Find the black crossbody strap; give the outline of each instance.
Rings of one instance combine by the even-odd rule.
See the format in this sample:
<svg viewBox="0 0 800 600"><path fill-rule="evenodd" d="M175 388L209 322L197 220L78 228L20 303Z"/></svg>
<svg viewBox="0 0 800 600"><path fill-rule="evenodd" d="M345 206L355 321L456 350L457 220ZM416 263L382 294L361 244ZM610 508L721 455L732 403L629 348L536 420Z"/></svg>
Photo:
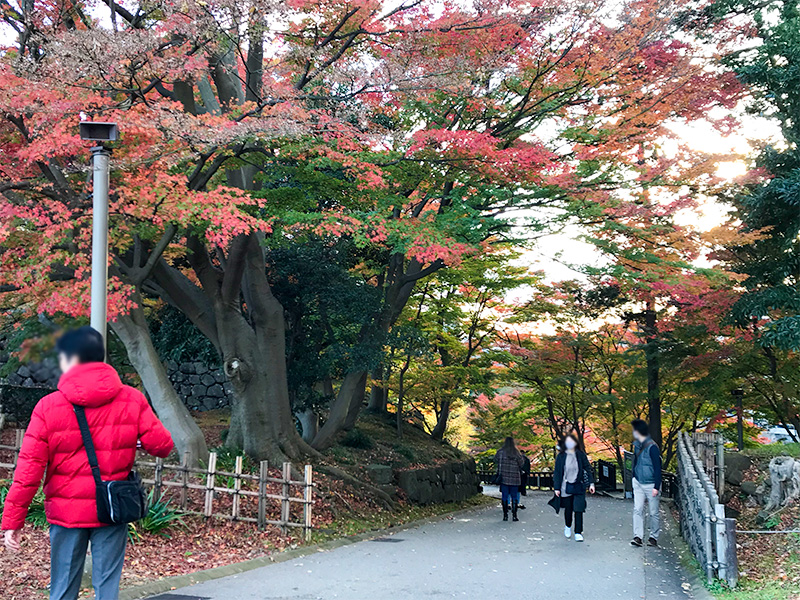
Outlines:
<svg viewBox="0 0 800 600"><path fill-rule="evenodd" d="M102 482L98 461L85 413L84 406L73 405L74 411L76 415L81 433L81 435L86 452L89 464L91 468L96 484L99 486Z"/></svg>

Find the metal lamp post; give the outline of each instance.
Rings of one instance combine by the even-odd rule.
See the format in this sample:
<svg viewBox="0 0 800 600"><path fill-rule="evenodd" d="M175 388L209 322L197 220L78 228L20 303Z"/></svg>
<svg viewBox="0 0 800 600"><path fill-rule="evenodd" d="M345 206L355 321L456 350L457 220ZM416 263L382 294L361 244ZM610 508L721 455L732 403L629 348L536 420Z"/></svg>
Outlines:
<svg viewBox="0 0 800 600"><path fill-rule="evenodd" d="M109 166L111 151L102 144L92 147L93 201L92 271L91 276L91 315L90 324L95 330L99 331L105 341L107 336L108 229L109 183ZM103 142L118 140L118 128L115 123L101 122L80 122L80 135L82 139Z"/></svg>
<svg viewBox="0 0 800 600"><path fill-rule="evenodd" d="M731 391L735 400L735 404L737 413L737 442L738 450L742 451L744 448L743 412L743 389L737 388Z"/></svg>

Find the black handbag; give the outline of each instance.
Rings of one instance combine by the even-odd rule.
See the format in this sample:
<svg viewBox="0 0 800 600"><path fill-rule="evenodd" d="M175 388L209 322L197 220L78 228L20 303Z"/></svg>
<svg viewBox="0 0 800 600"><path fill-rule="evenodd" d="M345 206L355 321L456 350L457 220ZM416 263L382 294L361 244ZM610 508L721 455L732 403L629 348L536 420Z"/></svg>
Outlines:
<svg viewBox="0 0 800 600"><path fill-rule="evenodd" d="M83 442L95 482L98 521L107 524L123 524L138 521L145 516L147 509L146 497L140 476L135 471L131 471L125 480L107 481L102 481L96 454L84 408L80 406L74 405L74 409L78 422Z"/></svg>
<svg viewBox="0 0 800 600"><path fill-rule="evenodd" d="M567 482L566 487L566 493L572 495L581 495L585 494L586 489L584 486L583 482Z"/></svg>

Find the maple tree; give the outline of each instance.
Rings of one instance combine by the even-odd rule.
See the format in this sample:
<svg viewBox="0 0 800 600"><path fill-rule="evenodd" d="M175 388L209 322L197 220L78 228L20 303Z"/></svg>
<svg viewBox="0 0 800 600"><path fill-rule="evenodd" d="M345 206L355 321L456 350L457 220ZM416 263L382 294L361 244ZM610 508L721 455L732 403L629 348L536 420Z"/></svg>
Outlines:
<svg viewBox="0 0 800 600"><path fill-rule="evenodd" d="M513 265L521 255L512 249L498 245L485 254L465 259L461 265L433 274L412 296L393 333L392 354L394 358L388 389L396 391L398 428L404 419L403 406L409 406L432 419L428 430L434 439L442 440L446 437L451 414L463 408L474 396L491 391L494 366L493 356L503 322L514 316L514 306L506 300L506 294L519 287L535 283L538 277L529 273L527 268Z"/></svg>
<svg viewBox="0 0 800 600"><path fill-rule="evenodd" d="M103 2L33 2L4 10L3 19L19 32L18 47L6 49L0 64L0 146L4 159L0 172L0 286L20 304L45 313L85 314L88 306L90 212L86 197L87 148L75 135L80 114L122 123L123 136L113 148L110 305L114 326L153 401L183 449L201 455L203 442L167 379L150 339L145 310L150 297L179 309L215 346L236 398L228 441L254 457L281 460L315 452L296 431L288 382L285 312L268 279L268 249L309 240L352 240L364 259L352 269L380 291L381 301L357 334L357 346L381 347L420 281L515 232L517 211L529 211L524 223L529 234L572 217L609 220L636 207L615 197L634 161L640 182L663 180L676 165L654 150L670 119L703 119L706 109L736 95L735 81L693 59L691 43L677 40L668 18L679 6L651 0L635 0L610 10L601 3L495 0L472 7L445 3L299 0L285 3L225 0L126 4ZM312 445L323 449L356 421L363 402L371 364L350 364ZM111 28L91 19L100 10Z"/></svg>

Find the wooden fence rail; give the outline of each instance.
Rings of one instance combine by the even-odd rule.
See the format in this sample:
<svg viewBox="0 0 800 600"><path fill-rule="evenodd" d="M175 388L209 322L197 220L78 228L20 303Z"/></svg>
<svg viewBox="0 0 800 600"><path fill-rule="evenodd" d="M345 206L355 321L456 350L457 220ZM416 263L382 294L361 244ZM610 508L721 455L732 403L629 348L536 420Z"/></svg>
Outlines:
<svg viewBox="0 0 800 600"><path fill-rule="evenodd" d="M278 526L283 534L300 527L306 540L310 539L312 529L313 487L313 470L311 465L306 465L301 480L292 480L292 463L283 463L280 477L271 476L268 461L261 461L258 474L245 473L243 456L236 456L233 473L217 469L218 453L210 452L205 469L192 466L193 461L187 456L181 464L166 462L158 457L153 461L137 460L135 464L145 486L152 489L154 500L167 499L175 504L181 513L198 515L206 517L256 523L260 530L269 525ZM12 462L0 462L0 468L13 472L16 467L24 432L16 429L14 445L0 445L0 454L13 456ZM300 505L299 514L291 508ZM269 518L274 512L279 518Z"/></svg>

